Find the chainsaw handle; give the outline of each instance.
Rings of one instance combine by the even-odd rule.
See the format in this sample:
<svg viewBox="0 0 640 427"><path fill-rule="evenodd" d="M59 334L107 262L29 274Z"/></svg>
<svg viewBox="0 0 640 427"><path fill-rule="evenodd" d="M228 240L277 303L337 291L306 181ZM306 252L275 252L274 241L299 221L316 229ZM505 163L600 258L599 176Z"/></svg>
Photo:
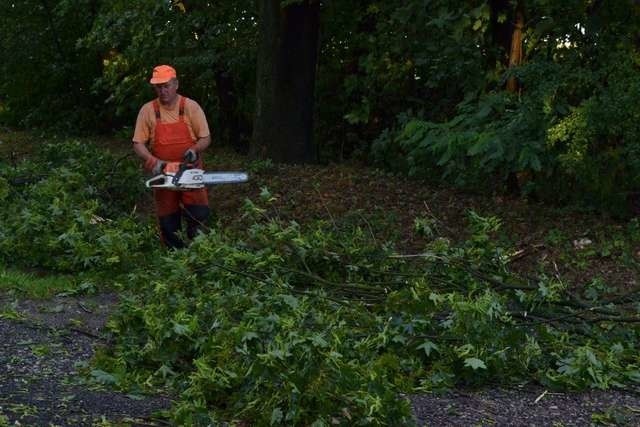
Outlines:
<svg viewBox="0 0 640 427"><path fill-rule="evenodd" d="M177 186L179 181L183 174L186 170L191 168L189 164L185 163L180 163L178 170L175 174L172 179L172 184Z"/></svg>

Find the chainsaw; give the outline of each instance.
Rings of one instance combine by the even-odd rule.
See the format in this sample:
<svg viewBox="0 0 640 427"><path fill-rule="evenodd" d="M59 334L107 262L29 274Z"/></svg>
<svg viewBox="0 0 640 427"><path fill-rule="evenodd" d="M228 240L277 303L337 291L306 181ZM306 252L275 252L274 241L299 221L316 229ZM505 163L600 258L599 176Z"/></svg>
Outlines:
<svg viewBox="0 0 640 427"><path fill-rule="evenodd" d="M244 172L207 172L201 169L194 167L193 164L177 162L167 162L164 166L162 172L146 181L146 187L164 189L178 191L185 191L204 188L205 186L234 183L242 183L248 181L248 174Z"/></svg>

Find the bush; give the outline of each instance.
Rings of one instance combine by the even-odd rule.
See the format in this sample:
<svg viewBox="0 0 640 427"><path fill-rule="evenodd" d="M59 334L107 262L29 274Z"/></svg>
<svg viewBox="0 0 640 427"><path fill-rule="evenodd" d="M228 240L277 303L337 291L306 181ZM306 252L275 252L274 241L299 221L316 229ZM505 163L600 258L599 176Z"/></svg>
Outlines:
<svg viewBox="0 0 640 427"><path fill-rule="evenodd" d="M94 146L76 141L43 144L32 159L25 159L13 168L5 167L0 174L0 196L3 200L4 207L0 214L0 259L7 264L69 272L86 270L125 271L135 266L151 248L152 236L150 227L133 214L135 203L141 196L141 178L133 161L117 158Z"/></svg>
<svg viewBox="0 0 640 427"><path fill-rule="evenodd" d="M536 103L522 103L508 93L494 93L483 97L477 101L469 99L458 106L458 116L444 123L436 123L404 116L395 132L386 132L372 144L373 161L383 166L391 162L402 165L404 160L405 170L409 175L439 179L461 187L488 190L498 188L511 173L529 170L538 172L548 166L544 145L543 118Z"/></svg>

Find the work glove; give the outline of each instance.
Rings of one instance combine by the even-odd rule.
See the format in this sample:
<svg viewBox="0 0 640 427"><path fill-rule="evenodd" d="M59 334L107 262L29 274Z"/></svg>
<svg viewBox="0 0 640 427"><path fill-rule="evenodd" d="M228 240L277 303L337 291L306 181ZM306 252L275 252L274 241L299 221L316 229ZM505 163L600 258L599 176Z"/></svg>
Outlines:
<svg viewBox="0 0 640 427"><path fill-rule="evenodd" d="M158 160L156 157L152 156L148 157L144 163L143 167L146 173L152 173L152 171L156 164Z"/></svg>
<svg viewBox="0 0 640 427"><path fill-rule="evenodd" d="M163 172L164 168L164 164L165 166L167 163L161 160L157 160L155 166L154 164L152 169L151 167L151 174L155 176L155 175L159 175Z"/></svg>
<svg viewBox="0 0 640 427"><path fill-rule="evenodd" d="M190 148L191 149L186 150L183 156L183 160L187 163L195 163L198 159L198 154L194 149Z"/></svg>

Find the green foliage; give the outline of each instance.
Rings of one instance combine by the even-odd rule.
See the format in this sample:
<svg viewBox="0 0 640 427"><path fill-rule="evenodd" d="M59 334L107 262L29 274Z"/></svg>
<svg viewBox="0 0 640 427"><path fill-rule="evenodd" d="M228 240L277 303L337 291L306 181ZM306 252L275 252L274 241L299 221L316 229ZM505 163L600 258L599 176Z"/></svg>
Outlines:
<svg viewBox="0 0 640 427"><path fill-rule="evenodd" d="M133 3L126 1L103 2L91 29L81 37L79 45L90 49L94 49L104 53L101 76L95 80L94 89L108 92L107 105L117 117L132 120L140 106L154 96L149 87L148 80L152 67L161 63L172 64L178 70L182 93L197 100L207 113L213 132L226 125L220 115L220 103L225 102L217 96L228 89L234 92L237 110L233 112L239 116L250 116L253 106L248 96L254 96L255 62L255 39L257 31L255 20L254 3L246 1L220 4L199 2L161 2L146 0ZM224 74L232 77L234 84L232 88L218 87L219 77Z"/></svg>
<svg viewBox="0 0 640 427"><path fill-rule="evenodd" d="M508 176L520 175L527 178L522 189L548 200L586 202L589 206L622 212L626 210L627 195L638 187L638 127L636 102L639 88L637 74L637 46L627 36L629 28L639 24L637 10L627 3L604 2L589 8L582 2L557 3L541 1L526 3L529 23L525 39L526 63L505 73L497 67L498 81L493 74L486 74L488 86L465 90L465 98L446 116L434 116L431 109L420 110L407 105L404 113L398 115L396 123L380 134L372 148L373 159L380 165L414 175L430 177L465 187L487 190L501 190ZM518 94L510 94L492 83L503 82L510 77L515 77L523 88ZM500 35L498 18L492 31L495 38ZM472 26L482 29L484 17ZM484 42L479 39L475 42L482 47Z"/></svg>
<svg viewBox="0 0 640 427"><path fill-rule="evenodd" d="M217 230L197 238L189 248L155 260L128 277L129 294L109 326L116 346L98 357L98 367L122 388L173 387L181 395L173 411L174 423L194 425L229 422L246 422L259 425L340 424L409 425L408 405L398 394L437 390L461 385L506 384L533 380L555 388L610 388L636 382L638 375L638 327L616 324L614 317L580 324L581 334L575 334L573 322L555 322L554 318L581 319L569 306L570 296L557 280L542 276L532 283L508 272L506 250L495 244L494 236L500 226L500 220L469 212L470 239L457 247L438 237L428 243L422 257L410 258L395 255L389 246L380 247L357 227L339 232L322 221L304 228L295 223L284 223L268 215L268 206L246 202L245 232L238 234ZM263 204L274 199L265 188Z"/></svg>
<svg viewBox="0 0 640 427"><path fill-rule="evenodd" d="M602 412L597 412L592 414L591 419L596 425L611 426L629 426L633 424L632 417L634 408L628 406L622 407L614 406L608 408Z"/></svg>
<svg viewBox="0 0 640 427"><path fill-rule="evenodd" d="M56 294L72 290L75 286L76 282L74 278L69 276L53 276L39 277L33 274L26 273L12 269L2 268L0 271L0 289L9 293L18 293L29 298L49 298Z"/></svg>
<svg viewBox="0 0 640 427"><path fill-rule="evenodd" d="M367 334L367 325L372 325L376 317L366 311L344 305L328 295L308 278L303 265L322 266L324 282L348 274L355 280L360 276L357 266L345 267L338 255L328 257L325 250L340 247L342 254L357 260L371 257L371 247L355 245L364 238L357 232L347 247L334 236L317 230L304 235L296 224L282 225L268 221L251 227L246 242L236 242L218 231L197 239L190 249L162 259L162 263L131 277L133 287L140 287L136 295L126 302L117 321L110 323L115 336L121 337L117 349L116 367L136 367L135 376L141 382L180 385L184 390L175 414L178 423L200 425L204 419L246 419L262 424L284 424L350 422L376 424L404 424L408 422L408 403L398 399L396 386L388 382L385 364L398 365L397 357L368 358L377 345ZM160 277L152 271L163 271Z"/></svg>
<svg viewBox="0 0 640 427"><path fill-rule="evenodd" d="M151 229L133 214L135 204L141 194L142 180L135 164L129 159L118 159L93 145L74 141L42 144L34 159L25 159L13 167L4 167L0 173L5 196L0 218L0 260L8 265L43 268L66 272L74 272L80 270L125 271L140 262L149 248Z"/></svg>
<svg viewBox="0 0 640 427"><path fill-rule="evenodd" d="M427 177L433 174L459 186L474 187L501 184L510 173L526 170L542 171L543 167L544 151L544 135L540 127L540 114L536 114L536 105L527 105L504 93L489 94L477 103L469 99L459 105L459 114L450 122L436 123L405 117L400 119L401 127L397 133L385 133L372 145L372 155L377 163L391 166L401 164L399 159L403 159L405 168L409 174Z"/></svg>
<svg viewBox="0 0 640 427"><path fill-rule="evenodd" d="M27 0L18 2L1 2L0 7L0 48L4 53L0 69L0 122L27 127L41 126L54 127L59 130L75 132L88 129L103 129L103 115L99 108L102 101L102 94L91 91L92 80L100 73L99 51L78 47L75 42L90 29L96 13L95 6L98 2L85 0L31 1Z"/></svg>
<svg viewBox="0 0 640 427"><path fill-rule="evenodd" d="M638 153L640 148L637 143L640 130L636 119L631 118L639 113L631 100L640 95L640 81L633 71L637 66L637 59L619 53L610 57L611 65L600 72L605 75L592 83L596 86L593 94L560 120L548 129L547 143L557 154L557 166L568 182L572 183L571 189L587 196L592 203L598 206L608 203L623 203L627 193L640 185L640 163ZM602 87L600 81L607 81L606 86Z"/></svg>
<svg viewBox="0 0 640 427"><path fill-rule="evenodd" d="M490 12L488 4L482 2L470 6L466 1L425 1L383 2L370 1L361 3L356 15L349 4L329 3L323 11L326 25L324 30L327 35L321 48L318 88L318 108L320 120L332 125L317 127L324 155L329 158L366 152L371 140L392 123L397 114L408 110L435 120L442 120L467 93L476 91L485 84L484 69L495 66L495 53L499 48L490 44Z"/></svg>
<svg viewBox="0 0 640 427"><path fill-rule="evenodd" d="M534 381L553 389L619 388L640 383L638 309L632 294L619 298L604 280L593 280L576 296L557 278L543 275L526 279L509 271L509 250L496 242L502 221L473 211L467 212L469 239L456 245L439 236L433 218L416 218L415 231L428 239L420 256L402 256L355 223L319 221L304 225L280 220L272 204L277 197L263 187L259 201L246 201L241 225L235 230L216 229L198 236L188 248L167 253L152 249L156 242L147 221L131 213L139 195L139 171L127 158L118 159L94 146L76 141L42 144L32 158L1 168L4 208L0 215L0 260L5 264L97 275L107 275L122 288L121 305L108 324L113 345L100 351L87 374L93 383L139 393L160 387L178 396L171 416L177 425L201 425L242 422L259 425L411 425L410 405L401 395L465 386ZM610 242L599 236L593 253L619 257L628 240L606 232ZM635 242L639 236L637 220L624 231ZM7 286L19 286L20 276L2 274ZM554 231L546 239L562 245L568 238ZM19 315L9 307L0 317L15 319ZM85 281L77 291L94 289L93 281ZM34 354L46 355L47 347L32 348Z"/></svg>
<svg viewBox="0 0 640 427"><path fill-rule="evenodd" d="M599 69L577 68L573 60L562 64L540 61L522 66L516 73L528 90L516 97L505 92L488 93L476 99L472 97L459 104L457 114L450 120L438 123L406 115L399 116L396 127L381 134L372 146L372 157L378 164L414 175L439 179L466 188L500 190L511 174L525 174L528 178L524 191L555 202L583 202L590 206L624 213L627 209L627 195L640 186L640 165L638 154L638 123L633 118L640 112L631 100L640 95L640 81L632 70L637 67L635 58L626 52L610 52Z"/></svg>
<svg viewBox="0 0 640 427"><path fill-rule="evenodd" d="M322 27L314 119L320 157L326 161L368 155L373 140L373 159L383 166L476 189L502 190L506 177L520 176L523 192L547 200L585 203L591 207L624 211L628 194L638 191L640 176L637 97L640 93L637 41L631 36L640 25L640 12L632 0L599 2L534 0L526 2L404 1L368 1L355 8L348 2L326 2L321 5ZM172 63L179 69L182 92L200 102L207 113L216 142L247 140L254 114L258 17L255 2L241 1L222 3L191 2L55 0L6 3L0 7L0 47L9 54L0 66L0 121L24 126L46 124L73 130L80 128L98 129L132 124L139 105L153 96L148 86L149 69L159 63ZM523 4L526 25L523 29L523 65L508 67L516 4ZM506 94L505 82L513 77L520 84L517 93Z"/></svg>

